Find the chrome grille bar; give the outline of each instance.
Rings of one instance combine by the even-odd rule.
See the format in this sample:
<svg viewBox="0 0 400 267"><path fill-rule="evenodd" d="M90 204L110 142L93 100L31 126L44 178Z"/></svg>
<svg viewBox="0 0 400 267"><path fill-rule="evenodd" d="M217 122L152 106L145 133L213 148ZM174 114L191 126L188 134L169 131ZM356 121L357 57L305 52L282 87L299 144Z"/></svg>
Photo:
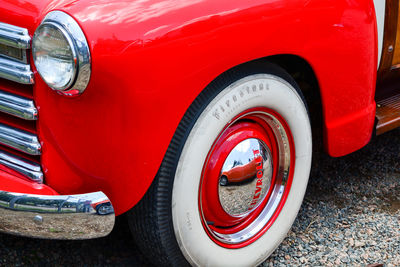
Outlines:
<svg viewBox="0 0 400 267"><path fill-rule="evenodd" d="M0 43L9 46L22 49L28 49L30 48L30 44L31 38L28 33L27 29L8 24L0 22Z"/></svg>
<svg viewBox="0 0 400 267"><path fill-rule="evenodd" d="M8 126L4 124L0 123L0 143L31 155L41 155L41 146L36 135L25 131Z"/></svg>
<svg viewBox="0 0 400 267"><path fill-rule="evenodd" d="M0 77L9 80L22 84L34 84L34 76L29 61L28 49L31 47L31 38L27 29L5 23L0 22ZM31 155L41 155L41 145L36 135L30 132L16 128L19 125L12 126L8 124L9 117L4 117L4 123L0 123L0 144ZM0 90L0 111L25 120L37 120L38 115L38 111L32 99L17 95L6 89L6 91ZM11 154L0 149L0 166L5 171L15 175L17 174L39 183L43 183L43 174L40 165L27 159ZM18 124L18 119L13 122ZM10 124L13 124L11 120Z"/></svg>
<svg viewBox="0 0 400 267"><path fill-rule="evenodd" d="M34 104L33 100L20 96L12 94L2 91L0 91L0 111L27 120L37 120L37 110Z"/></svg>
<svg viewBox="0 0 400 267"><path fill-rule="evenodd" d="M10 80L20 83L25 84L33 84L34 82L34 78L33 73L31 70L30 65L17 62L16 61L0 57L0 78L4 78Z"/></svg>
<svg viewBox="0 0 400 267"><path fill-rule="evenodd" d="M17 172L29 179L38 183L43 183L43 174L41 170L41 166L40 165L36 163L19 157L0 150L0 163L8 168Z"/></svg>

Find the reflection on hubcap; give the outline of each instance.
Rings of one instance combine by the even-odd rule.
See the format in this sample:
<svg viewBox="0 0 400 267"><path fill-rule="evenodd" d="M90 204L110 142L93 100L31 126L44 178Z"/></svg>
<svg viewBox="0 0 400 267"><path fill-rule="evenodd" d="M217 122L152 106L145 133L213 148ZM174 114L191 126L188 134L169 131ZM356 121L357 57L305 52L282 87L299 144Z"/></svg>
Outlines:
<svg viewBox="0 0 400 267"><path fill-rule="evenodd" d="M262 201L268 192L271 185L272 173L272 158L271 153L267 145L259 139L255 138L249 138L239 143L229 154L223 166L218 190L220 203L225 211L232 216L243 216L254 210Z"/></svg>

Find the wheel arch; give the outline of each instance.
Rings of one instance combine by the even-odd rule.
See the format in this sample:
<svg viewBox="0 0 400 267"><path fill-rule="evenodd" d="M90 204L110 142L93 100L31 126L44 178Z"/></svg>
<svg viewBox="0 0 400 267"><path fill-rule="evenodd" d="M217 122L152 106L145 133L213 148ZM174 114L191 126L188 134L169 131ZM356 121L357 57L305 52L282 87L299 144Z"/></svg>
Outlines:
<svg viewBox="0 0 400 267"><path fill-rule="evenodd" d="M321 148L322 142L325 139L323 130L325 121L323 109L323 99L321 95L321 90L317 76L311 64L307 60L300 56L295 54L280 54L276 55L267 56L239 64L221 73L212 81L207 85L209 86L214 83L221 77L232 71L238 71L253 67L251 66L266 63L271 63L276 65L285 71L293 80L297 84L303 95L308 108L313 132L313 142L318 142L317 148Z"/></svg>
<svg viewBox="0 0 400 267"><path fill-rule="evenodd" d="M319 81L313 68L309 62L300 56L292 54L283 54L281 55L276 55L263 58L263 60L276 64L283 69L294 79L304 96L309 112L313 134L313 147L316 149L322 149L322 143L324 134L323 129L324 122L323 109L323 100L321 96Z"/></svg>

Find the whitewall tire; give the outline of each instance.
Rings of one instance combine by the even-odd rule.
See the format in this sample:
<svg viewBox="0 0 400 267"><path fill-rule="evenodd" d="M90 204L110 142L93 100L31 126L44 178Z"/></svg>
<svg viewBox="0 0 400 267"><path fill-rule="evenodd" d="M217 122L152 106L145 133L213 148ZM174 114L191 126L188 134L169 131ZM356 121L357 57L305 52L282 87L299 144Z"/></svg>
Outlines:
<svg viewBox="0 0 400 267"><path fill-rule="evenodd" d="M310 170L312 151L311 128L306 105L296 84L286 72L271 64L256 64L226 73L210 85L191 106L176 133L153 185L139 205L130 213L131 227L137 240L152 239L157 247L155 254L161 254L154 263L165 265L178 265L187 264L201 266L254 266L266 259L276 248L287 234L300 208L307 184ZM149 252L149 246L139 241L142 250ZM220 183L221 176L227 177L228 183ZM243 172L240 178L236 177L239 170Z"/></svg>

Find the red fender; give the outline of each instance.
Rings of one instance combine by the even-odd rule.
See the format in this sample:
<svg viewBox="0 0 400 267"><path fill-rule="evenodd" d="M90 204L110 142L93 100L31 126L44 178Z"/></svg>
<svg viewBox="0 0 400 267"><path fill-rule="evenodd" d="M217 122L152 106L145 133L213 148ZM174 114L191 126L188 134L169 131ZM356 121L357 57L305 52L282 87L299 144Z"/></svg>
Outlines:
<svg viewBox="0 0 400 267"><path fill-rule="evenodd" d="M212 80L225 71L242 63L273 55L290 54L301 57L307 61L315 72L321 89L326 147L331 156L341 156L359 149L369 141L373 127L375 111L374 97L377 61L377 40L376 23L373 2L361 0L273 0L236 1L190 0L174 1L170 0L132 1L115 0L49 1L36 0L32 1L7 1L0 6L0 16L4 22L28 28L31 35L49 11L57 9L67 12L78 21L86 35L90 46L92 58L92 76L88 87L82 96L71 98L61 96L47 87L36 72L35 100L39 110L38 130L43 146L42 163L45 173L47 185L62 194L82 193L101 190L109 196L118 214L125 212L137 203L149 187L157 171L174 132L185 111L196 97Z"/></svg>

